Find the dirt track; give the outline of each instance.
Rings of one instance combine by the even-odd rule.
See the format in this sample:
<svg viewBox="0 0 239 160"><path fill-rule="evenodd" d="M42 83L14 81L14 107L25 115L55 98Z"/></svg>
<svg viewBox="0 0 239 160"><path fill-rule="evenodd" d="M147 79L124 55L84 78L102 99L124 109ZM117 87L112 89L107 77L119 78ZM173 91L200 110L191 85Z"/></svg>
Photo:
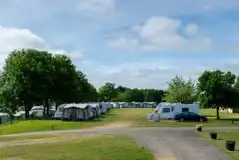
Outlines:
<svg viewBox="0 0 239 160"><path fill-rule="evenodd" d="M230 160L231 158L226 154L222 152L215 146L207 142L202 138L195 133L194 128L165 128L167 127L159 128L133 128L125 127L125 128L121 125L117 124L114 129L113 126L107 126L96 129L80 130L56 131L40 132L34 133L16 134L19 135L44 134L105 134L114 134L125 135L129 136L133 138L144 147L150 150L155 156L157 160L194 160L192 159L199 160ZM19 142L4 142L1 147L12 145L19 145ZM38 140L26 140L25 144L31 145L31 143L38 143ZM219 128L213 128L216 129L239 129L237 128L221 127ZM66 138L61 140L67 140ZM40 144L43 141L39 141ZM15 135L9 135L12 136L17 136ZM53 139L52 143L55 141ZM50 143L52 141L47 141Z"/></svg>

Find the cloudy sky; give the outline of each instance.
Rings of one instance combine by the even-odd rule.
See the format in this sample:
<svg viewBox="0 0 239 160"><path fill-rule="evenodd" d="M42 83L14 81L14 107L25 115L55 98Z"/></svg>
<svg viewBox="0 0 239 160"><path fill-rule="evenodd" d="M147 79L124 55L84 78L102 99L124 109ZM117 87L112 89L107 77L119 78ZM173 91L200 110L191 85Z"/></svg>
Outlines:
<svg viewBox="0 0 239 160"><path fill-rule="evenodd" d="M108 81L129 87L164 89L167 85L167 81L177 74L187 78L196 79L205 69L210 70L220 69L224 71L231 71L239 75L239 0L202 0L198 1L186 0L70 0L0 0L0 65L4 66L4 60L13 49L28 48L33 48L45 50L49 50L55 53L64 53L71 57L75 65L86 74L89 79L97 88Z"/></svg>

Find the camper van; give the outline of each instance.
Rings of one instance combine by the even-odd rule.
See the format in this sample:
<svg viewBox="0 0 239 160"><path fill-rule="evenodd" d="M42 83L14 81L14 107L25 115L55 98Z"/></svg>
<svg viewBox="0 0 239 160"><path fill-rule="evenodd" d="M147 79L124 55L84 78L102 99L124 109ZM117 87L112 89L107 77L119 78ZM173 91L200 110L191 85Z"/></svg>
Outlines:
<svg viewBox="0 0 239 160"><path fill-rule="evenodd" d="M199 114L199 105L197 104L162 104L162 105L157 107L157 110L154 111L159 115L160 119L174 119L175 115L186 112L190 112L194 113Z"/></svg>

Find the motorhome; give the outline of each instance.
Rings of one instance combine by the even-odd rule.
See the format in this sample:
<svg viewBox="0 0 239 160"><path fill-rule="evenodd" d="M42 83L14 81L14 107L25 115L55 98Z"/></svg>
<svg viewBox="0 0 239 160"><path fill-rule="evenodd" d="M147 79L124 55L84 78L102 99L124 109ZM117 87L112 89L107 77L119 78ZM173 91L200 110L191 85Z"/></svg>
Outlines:
<svg viewBox="0 0 239 160"><path fill-rule="evenodd" d="M175 115L185 112L192 112L198 114L199 114L199 105L197 104L181 104L177 103L179 104L162 104L160 107L159 105L155 111L155 113L159 115L160 119L174 119Z"/></svg>

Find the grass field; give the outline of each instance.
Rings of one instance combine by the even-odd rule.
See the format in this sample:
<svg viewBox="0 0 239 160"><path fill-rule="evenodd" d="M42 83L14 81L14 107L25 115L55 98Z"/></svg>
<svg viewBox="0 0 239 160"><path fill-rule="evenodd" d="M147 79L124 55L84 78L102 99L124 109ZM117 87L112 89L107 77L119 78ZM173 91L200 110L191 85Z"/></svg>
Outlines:
<svg viewBox="0 0 239 160"><path fill-rule="evenodd" d="M29 135L25 136L27 135L21 136L4 136L0 137L0 143L3 142L19 141L24 140L28 140L41 139L46 138L59 137L59 138L63 135L53 134L41 134L37 135Z"/></svg>
<svg viewBox="0 0 239 160"><path fill-rule="evenodd" d="M43 160L41 159L48 160L88 160L86 159L93 160L152 160L154 159L153 155L139 145L131 139L125 136L107 135L100 136L92 135L83 136L78 135L78 138L70 139L66 141L50 141L48 138L45 144L34 144L27 145L26 142L23 143L19 146L9 146L1 148L0 159L5 160ZM69 135L64 136L69 138ZM40 140L44 142L44 139Z"/></svg>
<svg viewBox="0 0 239 160"><path fill-rule="evenodd" d="M235 143L239 143L239 131L223 131L217 132L218 134L218 140L211 140L210 137L210 131L206 131L206 132L199 133L202 137L206 138L211 142L218 146L222 150L225 152L226 152L234 159L232 160L238 160L239 158L239 144L237 144L236 148L236 152L228 152L225 150L225 142L228 140L233 140L237 142Z"/></svg>
<svg viewBox="0 0 239 160"><path fill-rule="evenodd" d="M128 124L128 126L133 126L142 127L146 126L151 127L192 127L199 123L197 122L178 122L172 121L150 122L147 119L147 114L152 111L152 109L142 108L143 109L137 108L131 108L127 109L126 108L122 109L114 109L98 120L82 122L66 122L51 120L39 120L19 121L12 124L7 124L0 126L0 134L6 134L19 133L28 132L45 131L54 129L55 130L79 129L86 128L90 128L105 125L105 126L116 123L121 123ZM205 115L209 118L209 122L204 124L204 126L239 126L239 121L235 122L235 124L232 124L231 119L239 119L239 114L229 114L222 112L221 114L220 112L221 120L216 120L216 111L213 109L205 109L201 111L201 115Z"/></svg>

